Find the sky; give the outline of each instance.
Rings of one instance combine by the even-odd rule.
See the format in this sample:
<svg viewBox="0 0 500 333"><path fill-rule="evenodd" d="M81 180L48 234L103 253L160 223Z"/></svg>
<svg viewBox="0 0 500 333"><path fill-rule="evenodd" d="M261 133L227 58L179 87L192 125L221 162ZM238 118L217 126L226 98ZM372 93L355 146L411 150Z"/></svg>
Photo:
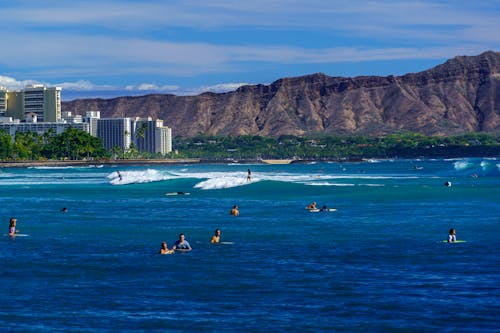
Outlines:
<svg viewBox="0 0 500 333"><path fill-rule="evenodd" d="M399 75L426 70L458 55L476 55L489 50L500 51L500 0L469 1L453 0L340 0L263 0L241 1L217 0L119 0L56 0L0 0L0 85L12 90L21 89L27 84L39 83L62 87L62 100L91 97L111 97L167 93L179 95L194 95L207 91L218 92L231 91L244 84L269 84L283 77L292 77L321 72L331 76L352 77L362 75Z"/></svg>

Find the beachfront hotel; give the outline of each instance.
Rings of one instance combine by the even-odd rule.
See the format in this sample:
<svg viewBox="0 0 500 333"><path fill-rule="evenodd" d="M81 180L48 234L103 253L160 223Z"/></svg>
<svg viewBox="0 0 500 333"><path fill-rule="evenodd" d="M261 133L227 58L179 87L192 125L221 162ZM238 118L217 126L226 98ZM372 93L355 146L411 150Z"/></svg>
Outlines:
<svg viewBox="0 0 500 333"><path fill-rule="evenodd" d="M70 127L85 131L94 136L102 139L103 147L111 152L118 147L122 152L128 151L134 144L138 151L143 152L166 154L172 151L172 138L171 129L163 124L163 120L154 120L150 117L144 118L100 118L100 111L87 111L85 115L74 115L70 112L61 113L61 88L57 87L50 88L42 85L27 85L24 90L16 91L9 91L4 87L0 87L0 127L14 138L17 132L34 132L42 135L51 128L56 136Z"/></svg>
<svg viewBox="0 0 500 333"><path fill-rule="evenodd" d="M10 91L4 87L0 87L0 116L5 117L11 117L15 119L24 119L29 114L36 114L38 122L58 122L61 118L61 87L48 87L38 84L36 85L27 85L24 90Z"/></svg>

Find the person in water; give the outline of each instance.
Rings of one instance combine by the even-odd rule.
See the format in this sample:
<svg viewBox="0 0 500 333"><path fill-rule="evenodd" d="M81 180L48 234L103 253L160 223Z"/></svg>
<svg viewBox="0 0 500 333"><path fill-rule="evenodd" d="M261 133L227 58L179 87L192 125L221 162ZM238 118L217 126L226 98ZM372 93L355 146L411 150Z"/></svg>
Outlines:
<svg viewBox="0 0 500 333"><path fill-rule="evenodd" d="M211 243L219 243L220 241L220 237L221 233L220 229L216 229L214 235L212 236Z"/></svg>
<svg viewBox="0 0 500 333"><path fill-rule="evenodd" d="M455 242L457 241L456 236L456 230L453 228L451 228L449 232L448 241L448 243Z"/></svg>
<svg viewBox="0 0 500 333"><path fill-rule="evenodd" d="M166 242L162 242L161 244L161 248L159 252L159 254L168 254L173 253L173 250L169 250L168 248L168 244Z"/></svg>
<svg viewBox="0 0 500 333"><path fill-rule="evenodd" d="M61 210L61 212L66 213L68 212L68 209L65 207L64 206Z"/></svg>
<svg viewBox="0 0 500 333"><path fill-rule="evenodd" d="M452 185L450 181L447 181L443 184L447 187L451 187L451 185Z"/></svg>
<svg viewBox="0 0 500 333"><path fill-rule="evenodd" d="M316 202L313 202L307 206L307 209L314 209L318 208L316 206Z"/></svg>
<svg viewBox="0 0 500 333"><path fill-rule="evenodd" d="M193 250L192 249L188 241L185 240L185 235L181 233L180 235L179 233L179 238L175 243L172 248L172 250L189 251Z"/></svg>
<svg viewBox="0 0 500 333"><path fill-rule="evenodd" d="M251 181L251 170L249 169L248 168L247 181Z"/></svg>
<svg viewBox="0 0 500 333"><path fill-rule="evenodd" d="M120 172L121 171L117 171L117 176L118 174L119 181L122 181L122 176Z"/></svg>
<svg viewBox="0 0 500 333"><path fill-rule="evenodd" d="M237 205L234 205L230 212L230 215L233 216L239 216L239 212L238 207Z"/></svg>
<svg viewBox="0 0 500 333"><path fill-rule="evenodd" d="M16 230L17 220L16 218L11 218L9 224L9 235L12 236L16 234Z"/></svg>
<svg viewBox="0 0 500 333"><path fill-rule="evenodd" d="M329 210L327 206L325 205L323 205L320 211L325 212L323 211L328 211Z"/></svg>

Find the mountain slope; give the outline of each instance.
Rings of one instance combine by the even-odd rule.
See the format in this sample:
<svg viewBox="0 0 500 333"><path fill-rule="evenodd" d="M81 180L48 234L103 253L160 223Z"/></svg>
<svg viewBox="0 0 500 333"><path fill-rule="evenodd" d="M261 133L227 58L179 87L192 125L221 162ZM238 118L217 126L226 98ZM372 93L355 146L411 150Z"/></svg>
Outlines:
<svg viewBox="0 0 500 333"><path fill-rule="evenodd" d="M205 93L197 96L151 95L136 97L122 97L111 99L82 99L62 103L62 111L71 111L77 114L83 114L88 110L100 110L102 117L121 117L150 116L164 120L166 125L172 128L174 136L194 136L200 133L220 135L235 135L246 134L270 136L278 136L283 134L302 135L315 133L379 135L403 131L409 131L435 135L447 135L479 131L500 132L500 53L489 51L477 56L457 57L426 71L395 77L364 76L351 78L331 77L320 73L299 77L280 79L269 85L248 85L227 93Z"/></svg>

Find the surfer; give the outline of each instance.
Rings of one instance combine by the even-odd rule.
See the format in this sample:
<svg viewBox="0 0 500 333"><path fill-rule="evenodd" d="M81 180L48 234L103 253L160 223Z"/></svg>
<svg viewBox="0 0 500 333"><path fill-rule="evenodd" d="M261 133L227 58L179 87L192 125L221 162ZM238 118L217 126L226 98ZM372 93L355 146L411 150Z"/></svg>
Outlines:
<svg viewBox="0 0 500 333"><path fill-rule="evenodd" d="M14 236L16 232L17 219L16 218L12 218L10 219L9 228L9 236Z"/></svg>
<svg viewBox="0 0 500 333"><path fill-rule="evenodd" d="M234 205L230 212L230 215L233 216L239 216L239 212L238 207L237 205Z"/></svg>
<svg viewBox="0 0 500 333"><path fill-rule="evenodd" d="M324 212L329 211L328 207L325 205L323 205L320 211Z"/></svg>
<svg viewBox="0 0 500 333"><path fill-rule="evenodd" d="M69 210L65 207L63 207L61 210L61 212L65 213Z"/></svg>
<svg viewBox="0 0 500 333"><path fill-rule="evenodd" d="M220 229L216 229L214 235L212 236L211 243L219 243L220 241L220 237L221 233Z"/></svg>
<svg viewBox="0 0 500 333"><path fill-rule="evenodd" d="M451 187L451 182L450 181L446 181L444 184L444 186L449 187Z"/></svg>
<svg viewBox="0 0 500 333"><path fill-rule="evenodd" d="M118 174L119 181L122 181L122 176L120 172L121 171L117 171L117 176Z"/></svg>
<svg viewBox="0 0 500 333"><path fill-rule="evenodd" d="M448 241L448 243L456 242L456 230L453 228L451 228L449 232Z"/></svg>
<svg viewBox="0 0 500 333"><path fill-rule="evenodd" d="M252 170L248 169L247 177L247 181L251 181L251 171Z"/></svg>
<svg viewBox="0 0 500 333"><path fill-rule="evenodd" d="M172 248L172 250L189 251L193 250L192 249L188 241L185 240L185 235L181 233L180 235L179 233L179 238L175 243Z"/></svg>
<svg viewBox="0 0 500 333"><path fill-rule="evenodd" d="M307 206L307 209L312 210L310 209L314 209L318 208L316 206L316 202L313 202Z"/></svg>
<svg viewBox="0 0 500 333"><path fill-rule="evenodd" d="M168 248L168 244L166 242L162 242L161 244L161 248L159 252L159 254L169 254L173 252L173 250L169 250Z"/></svg>

